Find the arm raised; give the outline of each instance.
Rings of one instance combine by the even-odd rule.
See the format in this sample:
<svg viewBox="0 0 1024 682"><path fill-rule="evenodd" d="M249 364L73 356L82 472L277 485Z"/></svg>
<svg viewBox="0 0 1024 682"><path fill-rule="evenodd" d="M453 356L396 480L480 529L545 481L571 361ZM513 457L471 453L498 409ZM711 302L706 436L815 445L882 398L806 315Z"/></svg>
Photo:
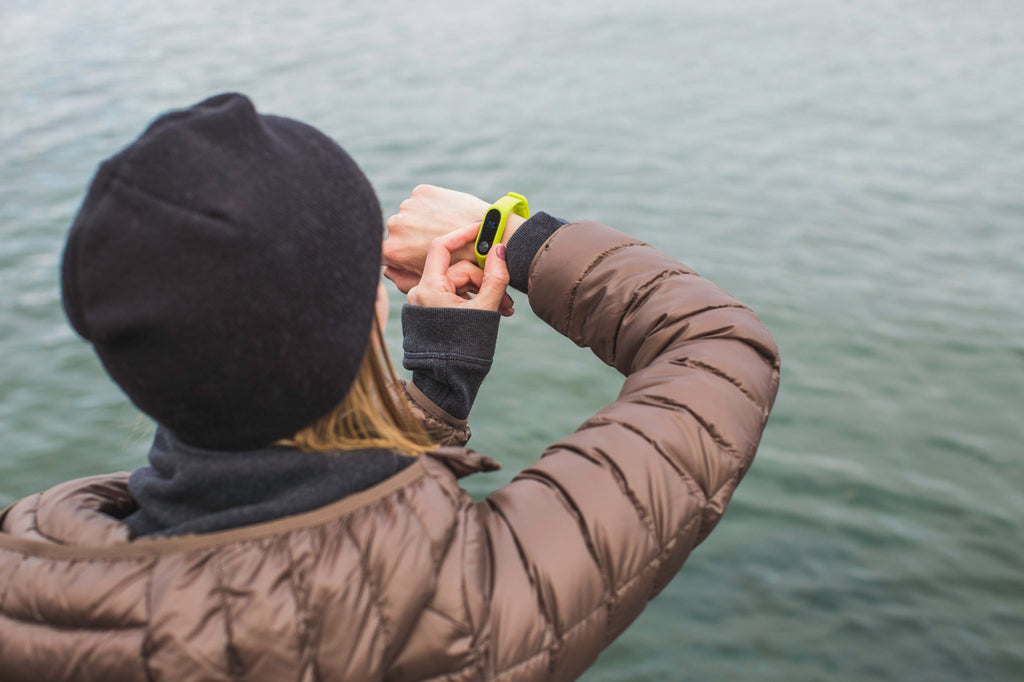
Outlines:
<svg viewBox="0 0 1024 682"><path fill-rule="evenodd" d="M576 432L547 449L541 459L471 510L482 526L489 559L489 606L479 636L489 642L487 671L496 678L537 668L537 679L571 679L581 673L671 579L693 549L714 528L754 456L779 384L779 356L772 338L755 314L721 289L647 245L598 223L573 223L555 232L533 260L528 282L531 307L544 321L627 376L618 399L587 420Z"/></svg>

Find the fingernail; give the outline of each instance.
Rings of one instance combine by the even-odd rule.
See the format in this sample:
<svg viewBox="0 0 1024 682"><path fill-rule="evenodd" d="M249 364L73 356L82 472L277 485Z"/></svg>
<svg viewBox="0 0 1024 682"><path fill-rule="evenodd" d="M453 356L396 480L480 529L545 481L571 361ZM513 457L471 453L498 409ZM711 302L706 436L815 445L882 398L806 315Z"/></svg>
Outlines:
<svg viewBox="0 0 1024 682"><path fill-rule="evenodd" d="M500 243L494 247L494 255L498 257L501 260L505 261L505 245Z"/></svg>

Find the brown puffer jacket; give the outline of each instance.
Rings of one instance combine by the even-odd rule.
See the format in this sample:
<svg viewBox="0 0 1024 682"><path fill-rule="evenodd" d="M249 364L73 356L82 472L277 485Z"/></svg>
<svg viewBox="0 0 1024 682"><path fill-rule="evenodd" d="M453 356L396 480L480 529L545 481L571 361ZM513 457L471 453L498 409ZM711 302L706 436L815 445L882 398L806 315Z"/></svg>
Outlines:
<svg viewBox="0 0 1024 682"><path fill-rule="evenodd" d="M0 681L117 681L568 680L578 676L672 578L693 548L713 529L754 454L777 389L779 360L772 338L755 315L719 288L648 246L597 223L576 223L558 230L535 257L530 276L530 304L542 319L628 376L618 398L489 498L475 503L457 485L457 476L495 466L491 460L461 448L442 448L371 489L311 512L273 522L205 535L128 541L126 527L111 515L132 506L124 474L73 481L18 502L0 518Z"/></svg>

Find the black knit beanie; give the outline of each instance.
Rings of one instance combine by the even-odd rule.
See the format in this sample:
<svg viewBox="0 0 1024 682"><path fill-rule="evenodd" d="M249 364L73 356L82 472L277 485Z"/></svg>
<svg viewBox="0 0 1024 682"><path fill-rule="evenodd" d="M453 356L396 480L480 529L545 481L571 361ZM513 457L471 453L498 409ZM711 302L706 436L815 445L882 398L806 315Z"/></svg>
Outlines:
<svg viewBox="0 0 1024 682"><path fill-rule="evenodd" d="M74 329L92 344L107 371L138 408L194 446L231 450L259 447L289 436L327 413L344 398L353 381L369 341L381 256L382 220L379 203L368 180L345 151L318 130L292 119L258 114L250 100L240 94L224 94L158 118L135 142L101 165L72 226L64 252L62 278L64 307Z"/></svg>

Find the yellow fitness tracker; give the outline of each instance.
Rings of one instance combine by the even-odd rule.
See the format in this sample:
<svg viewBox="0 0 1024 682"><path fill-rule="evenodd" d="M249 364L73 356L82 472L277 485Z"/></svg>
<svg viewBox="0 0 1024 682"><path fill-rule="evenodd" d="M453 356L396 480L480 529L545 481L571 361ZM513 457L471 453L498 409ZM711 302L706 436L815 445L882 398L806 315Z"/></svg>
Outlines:
<svg viewBox="0 0 1024 682"><path fill-rule="evenodd" d="M493 203L486 213L477 235L474 248L478 264L483 269L489 250L501 240L510 213L514 213L526 219L530 218L528 203L525 196L511 192Z"/></svg>

